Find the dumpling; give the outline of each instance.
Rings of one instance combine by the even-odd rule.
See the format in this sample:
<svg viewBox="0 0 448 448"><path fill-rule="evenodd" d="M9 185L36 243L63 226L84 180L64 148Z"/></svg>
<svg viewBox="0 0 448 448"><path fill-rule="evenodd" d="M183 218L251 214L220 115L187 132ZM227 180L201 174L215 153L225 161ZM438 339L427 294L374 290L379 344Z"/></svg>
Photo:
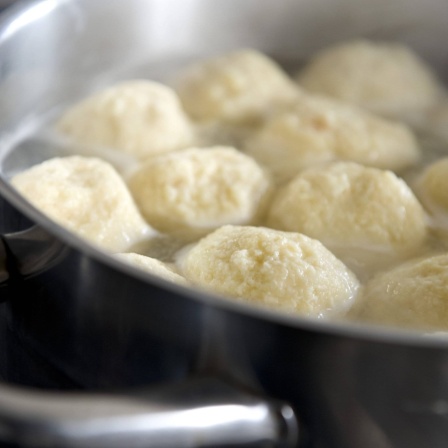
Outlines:
<svg viewBox="0 0 448 448"><path fill-rule="evenodd" d="M280 113L269 120L246 142L245 152L253 157L261 164L269 168L279 183L289 180L301 170L309 166L332 160L349 160L375 167L394 170L399 170L417 163L420 157L420 151L413 133L404 125L386 120L372 115L360 109L332 100L317 96L304 94L296 100L291 108Z"/></svg>
<svg viewBox="0 0 448 448"><path fill-rule="evenodd" d="M354 274L318 241L297 233L283 232L262 227L240 226L224 226L205 237L179 258L180 270L192 283L218 293L240 300L292 313L315 317L343 316L351 305L357 293L359 283Z"/></svg>
<svg viewBox="0 0 448 448"><path fill-rule="evenodd" d="M422 203L430 215L430 226L431 232L434 238L434 243L439 246L444 245L446 248L448 244L448 157L444 157L427 166L414 182L414 187L417 194Z"/></svg>
<svg viewBox="0 0 448 448"><path fill-rule="evenodd" d="M429 331L448 331L448 254L443 254L422 259L415 260L399 266L390 271L379 274L368 282L362 295L350 314L353 319L376 324L397 326L398 327Z"/></svg>
<svg viewBox="0 0 448 448"><path fill-rule="evenodd" d="M339 256L350 249L389 253L388 258L394 253L408 255L420 249L424 244L427 234L427 225L424 210L407 184L392 172L363 166L352 162L338 162L324 166L311 168L302 172L276 194L268 214L268 226L282 230L300 232L321 241Z"/></svg>
<svg viewBox="0 0 448 448"><path fill-rule="evenodd" d="M120 150L142 160L157 154L168 152L189 146L194 140L193 128L184 112L174 91L168 87L154 82L136 80L118 84L96 93L80 102L67 111L58 121L56 125L57 130L73 139L78 143L85 145L105 147Z"/></svg>
<svg viewBox="0 0 448 448"><path fill-rule="evenodd" d="M13 186L36 207L63 226L105 250L113 252L124 251L133 244L149 236L153 231L143 219L134 202L123 180L111 165L99 159L75 156L48 160L14 176L11 181Z"/></svg>
<svg viewBox="0 0 448 448"><path fill-rule="evenodd" d="M448 214L448 157L444 157L426 167L418 179L416 187L425 206L434 214Z"/></svg>
<svg viewBox="0 0 448 448"><path fill-rule="evenodd" d="M435 75L422 59L409 48L399 43L377 42L365 40L355 40L336 44L324 49L315 55L299 74L298 79L299 84L308 91L321 94L363 107L373 112L389 117L412 122L419 120L426 109L436 102L442 90L441 86Z"/></svg>
<svg viewBox="0 0 448 448"><path fill-rule="evenodd" d="M200 121L216 120L234 123L247 123L259 121L271 108L288 102L298 95L299 89L275 62L263 54L253 50L248 49L233 52L215 57L193 65L178 76L175 87L181 99L183 106L193 119Z"/></svg>
<svg viewBox="0 0 448 448"><path fill-rule="evenodd" d="M128 179L128 184L138 206L149 223L159 230L166 232L198 231L203 233L225 224L247 224L256 221L264 210L271 191L271 182L269 176L253 159L231 147L213 147L211 148L191 148L157 157L147 161Z"/></svg>

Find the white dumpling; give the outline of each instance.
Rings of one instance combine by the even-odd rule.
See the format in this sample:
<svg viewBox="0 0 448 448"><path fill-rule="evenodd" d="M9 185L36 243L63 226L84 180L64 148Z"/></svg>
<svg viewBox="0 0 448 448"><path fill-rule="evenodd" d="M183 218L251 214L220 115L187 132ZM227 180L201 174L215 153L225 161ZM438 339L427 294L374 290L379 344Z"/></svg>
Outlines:
<svg viewBox="0 0 448 448"><path fill-rule="evenodd" d="M302 169L320 163L333 160L349 160L375 167L394 170L399 170L415 164L420 159L420 151L413 133L404 125L380 118L358 108L318 96L304 94L294 102L293 106L269 120L246 142L245 151L263 165L270 169L279 183L289 180Z"/></svg>
<svg viewBox="0 0 448 448"><path fill-rule="evenodd" d="M255 221L263 210L271 189L270 179L263 169L251 158L231 147L213 147L211 148L191 148L157 157L147 161L129 178L128 185L143 215L149 223L159 230L167 232L186 231L208 231L225 224L246 224Z"/></svg>
<svg viewBox="0 0 448 448"><path fill-rule="evenodd" d="M427 236L427 225L424 210L407 184L390 171L369 168L352 162L338 162L324 166L311 168L300 173L288 184L278 191L272 202L268 215L268 225L282 230L300 232L319 240L338 254L350 248L409 254L421 248Z"/></svg>
<svg viewBox="0 0 448 448"><path fill-rule="evenodd" d="M167 86L153 82L136 80L118 84L96 93L78 103L64 113L57 123L56 128L62 133L70 137L79 144L104 147L120 150L140 159L145 159L154 155L179 149L190 145L194 138L193 129L186 116L174 91Z"/></svg>
<svg viewBox="0 0 448 448"><path fill-rule="evenodd" d="M123 180L111 165L99 159L76 156L51 159L18 174L11 179L12 185L36 207L63 226L105 250L113 252L125 250L133 244L150 235L152 231L139 212Z"/></svg>
<svg viewBox="0 0 448 448"><path fill-rule="evenodd" d="M442 90L441 86L435 75L423 60L409 48L399 43L377 42L365 40L355 40L336 44L324 49L315 55L299 74L298 81L301 86L311 92L318 93L366 108L376 113L402 120L414 122L419 119L426 109L436 102Z"/></svg>
<svg viewBox="0 0 448 448"><path fill-rule="evenodd" d="M448 157L443 157L428 165L420 174L414 182L414 188L420 200L430 215L430 227L432 235L435 238L434 243L440 247L442 245L447 247L448 243Z"/></svg>
<svg viewBox="0 0 448 448"><path fill-rule="evenodd" d="M299 89L275 62L262 53L250 49L236 51L200 62L188 68L178 76L175 87L187 112L196 120L220 120L225 122L240 123L257 121L265 115L271 108L285 103L298 94Z"/></svg>
<svg viewBox="0 0 448 448"><path fill-rule="evenodd" d="M409 262L387 272L379 274L369 281L365 287L362 295L350 314L352 319L377 324L429 331L448 331L448 254L443 254Z"/></svg>
<svg viewBox="0 0 448 448"><path fill-rule="evenodd" d="M448 214L448 157L444 157L426 167L421 174L416 184L417 190L425 206L434 214Z"/></svg>
<svg viewBox="0 0 448 448"><path fill-rule="evenodd" d="M194 284L229 297L291 313L296 313L306 316L318 317L341 316L345 314L355 298L359 285L358 281L353 273L318 241L297 233L283 232L261 227L241 226L224 226L204 238L179 258L180 270Z"/></svg>

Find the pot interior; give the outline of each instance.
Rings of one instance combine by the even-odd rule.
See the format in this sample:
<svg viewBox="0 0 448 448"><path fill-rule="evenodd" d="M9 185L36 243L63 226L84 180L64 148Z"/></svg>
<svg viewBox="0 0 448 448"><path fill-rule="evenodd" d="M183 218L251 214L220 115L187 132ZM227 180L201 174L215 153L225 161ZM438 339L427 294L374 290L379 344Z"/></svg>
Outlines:
<svg viewBox="0 0 448 448"><path fill-rule="evenodd" d="M65 149L41 136L28 138L32 132L53 119L63 108L102 86L132 78L145 78L169 83L180 68L193 61L239 48L256 48L275 58L289 71L294 72L314 52L332 43L354 37L403 42L417 51L447 80L448 56L443 39L448 21L448 9L444 0L392 0L363 1L357 0L279 0L275 2L255 0L188 0L180 2L176 0L42 0L13 8L3 16L0 32L0 175L6 181L15 173L52 156L64 153ZM5 185L10 199L16 194Z"/></svg>

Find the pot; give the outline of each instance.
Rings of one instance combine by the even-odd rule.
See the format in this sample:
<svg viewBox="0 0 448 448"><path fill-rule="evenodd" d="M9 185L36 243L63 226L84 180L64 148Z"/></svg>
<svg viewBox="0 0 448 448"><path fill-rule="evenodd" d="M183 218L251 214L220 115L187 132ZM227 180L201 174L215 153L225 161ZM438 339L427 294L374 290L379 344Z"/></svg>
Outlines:
<svg viewBox="0 0 448 448"><path fill-rule="evenodd" d="M448 63L443 44L448 22L448 8L443 0L414 1L304 0L226 0L44 0L19 3L4 13L0 25L0 189L4 222L0 249L5 287L1 291L11 336L26 344L71 380L67 391L36 391L39 382L25 384L13 376L5 378L18 384L0 387L0 439L25 446L109 446L305 446L325 448L444 448L448 439L448 343L403 331L342 323L316 321L257 308L173 284L125 266L58 226L32 207L7 183L11 175L59 151L44 140L22 140L22 136L39 121L98 86L137 76L163 81L188 61L242 47L254 47L274 56L286 66L295 67L314 51L334 41L359 36L408 42L442 73Z"/></svg>

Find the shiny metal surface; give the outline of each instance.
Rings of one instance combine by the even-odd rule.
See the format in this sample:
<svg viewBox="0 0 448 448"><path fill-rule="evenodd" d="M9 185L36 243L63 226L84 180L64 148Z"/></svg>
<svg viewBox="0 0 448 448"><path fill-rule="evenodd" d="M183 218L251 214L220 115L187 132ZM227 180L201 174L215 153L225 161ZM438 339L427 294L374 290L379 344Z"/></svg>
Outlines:
<svg viewBox="0 0 448 448"><path fill-rule="evenodd" d="M445 342L406 333L297 319L233 303L148 277L122 266L51 223L19 197L6 182L10 175L42 157L31 145L16 145L11 152L11 142L45 117L50 117L65 105L101 85L132 76L168 80L186 61L240 47L255 47L273 55L292 69L313 51L333 41L356 36L404 41L420 52L443 74L448 72L448 55L443 44L448 22L448 11L445 0L335 0L229 0L46 0L29 3L29 9L8 12L0 24L0 194L18 210L63 244L54 254L57 262L43 266L36 275L17 276L10 285L14 298L6 305L16 337L47 358L76 383L89 390L110 391L168 381L177 381L198 373L232 379L258 393L291 403L310 435L310 446L320 448L444 448L448 439L448 347Z"/></svg>
<svg viewBox="0 0 448 448"><path fill-rule="evenodd" d="M3 9L8 7L12 5L18 1L19 0L0 0L0 9Z"/></svg>
<svg viewBox="0 0 448 448"><path fill-rule="evenodd" d="M243 394L223 383L208 378L159 388L156 392L140 391L132 397L128 395L41 393L0 386L0 436L2 441L13 441L27 447L110 448L190 447L239 446L261 446L284 447L294 446L297 440L297 429L291 408L272 402L268 404L247 393Z"/></svg>
<svg viewBox="0 0 448 448"><path fill-rule="evenodd" d="M263 399L214 379L205 378L173 384L150 391L139 391L138 396L102 395L89 395L77 393L59 394L26 390L0 383L0 442L19 443L21 447L119 448L162 447L267 446L283 448L296 446L298 439L297 419L292 408L283 402ZM20 291L23 283L58 265L66 257L68 249L60 240L36 225L32 225L27 229L12 233L4 233L1 238L0 262L4 264L2 272L8 285L6 296L14 306L14 290ZM33 297L32 291L28 291L28 296Z"/></svg>
<svg viewBox="0 0 448 448"><path fill-rule="evenodd" d="M0 296L0 302L6 301L6 289L8 280L10 276L8 271L7 260L7 249L2 240L0 240L0 290L2 293Z"/></svg>

